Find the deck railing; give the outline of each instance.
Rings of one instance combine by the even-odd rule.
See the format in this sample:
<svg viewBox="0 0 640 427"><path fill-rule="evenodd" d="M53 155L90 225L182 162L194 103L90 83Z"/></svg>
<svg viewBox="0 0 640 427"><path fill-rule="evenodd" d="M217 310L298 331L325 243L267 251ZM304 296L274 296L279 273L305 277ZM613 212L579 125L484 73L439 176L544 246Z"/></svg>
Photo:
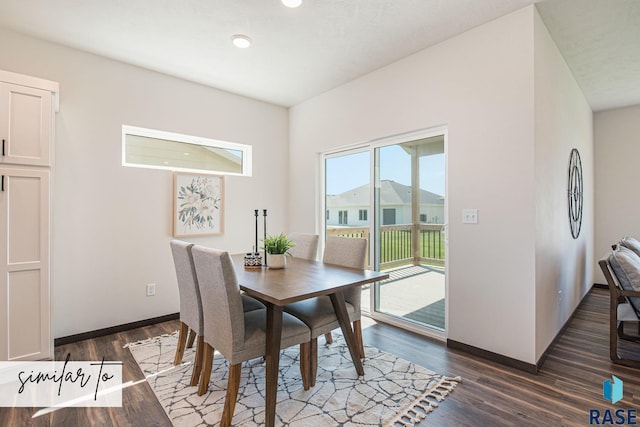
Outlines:
<svg viewBox="0 0 640 427"><path fill-rule="evenodd" d="M428 263L426 264L444 265L444 255L445 245L442 230L443 224L419 224L415 225L408 224L404 225L389 225L381 226L380 246L381 268L387 268L402 265ZM370 239L370 229L366 227L327 227L327 236L356 237ZM418 238L414 241L413 237L414 229L418 234Z"/></svg>

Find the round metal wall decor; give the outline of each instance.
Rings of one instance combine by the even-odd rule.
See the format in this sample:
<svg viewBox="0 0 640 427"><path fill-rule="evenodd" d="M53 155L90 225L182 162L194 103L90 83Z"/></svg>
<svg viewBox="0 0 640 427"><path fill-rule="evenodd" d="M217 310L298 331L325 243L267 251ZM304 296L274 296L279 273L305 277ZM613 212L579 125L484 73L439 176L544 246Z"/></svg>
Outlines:
<svg viewBox="0 0 640 427"><path fill-rule="evenodd" d="M583 205L583 181L581 160L578 150L574 148L571 152L570 157L568 173L568 212L572 238L577 239L580 233L581 229Z"/></svg>

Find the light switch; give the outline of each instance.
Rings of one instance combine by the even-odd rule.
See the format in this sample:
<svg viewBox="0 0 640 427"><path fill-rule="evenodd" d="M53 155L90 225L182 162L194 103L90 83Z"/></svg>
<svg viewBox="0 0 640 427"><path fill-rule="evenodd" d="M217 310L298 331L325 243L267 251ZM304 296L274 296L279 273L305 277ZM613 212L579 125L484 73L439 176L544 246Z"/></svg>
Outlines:
<svg viewBox="0 0 640 427"><path fill-rule="evenodd" d="M463 209L463 223L468 224L477 224L478 222L478 210L476 209Z"/></svg>

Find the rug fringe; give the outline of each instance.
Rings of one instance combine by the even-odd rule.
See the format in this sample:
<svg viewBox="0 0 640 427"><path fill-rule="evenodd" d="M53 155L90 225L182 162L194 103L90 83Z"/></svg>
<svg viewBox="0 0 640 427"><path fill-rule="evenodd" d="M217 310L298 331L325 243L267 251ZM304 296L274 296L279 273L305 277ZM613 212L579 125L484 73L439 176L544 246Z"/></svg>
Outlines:
<svg viewBox="0 0 640 427"><path fill-rule="evenodd" d="M423 419L438 406L438 402L443 401L445 397L449 395L458 383L463 379L458 376L453 378L447 377L442 377L436 385L419 397L406 409L396 415L385 427L395 426L408 427L413 427Z"/></svg>

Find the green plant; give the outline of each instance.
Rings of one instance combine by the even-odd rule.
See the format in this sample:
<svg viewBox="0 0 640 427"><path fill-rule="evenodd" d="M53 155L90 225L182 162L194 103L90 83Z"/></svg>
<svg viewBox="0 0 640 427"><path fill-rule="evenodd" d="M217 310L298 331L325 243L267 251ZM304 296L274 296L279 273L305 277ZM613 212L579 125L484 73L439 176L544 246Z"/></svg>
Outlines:
<svg viewBox="0 0 640 427"><path fill-rule="evenodd" d="M278 235L267 235L263 241L264 247L261 249L265 249L268 254L287 254L288 250L295 246L295 243L287 237L285 233L282 233Z"/></svg>

